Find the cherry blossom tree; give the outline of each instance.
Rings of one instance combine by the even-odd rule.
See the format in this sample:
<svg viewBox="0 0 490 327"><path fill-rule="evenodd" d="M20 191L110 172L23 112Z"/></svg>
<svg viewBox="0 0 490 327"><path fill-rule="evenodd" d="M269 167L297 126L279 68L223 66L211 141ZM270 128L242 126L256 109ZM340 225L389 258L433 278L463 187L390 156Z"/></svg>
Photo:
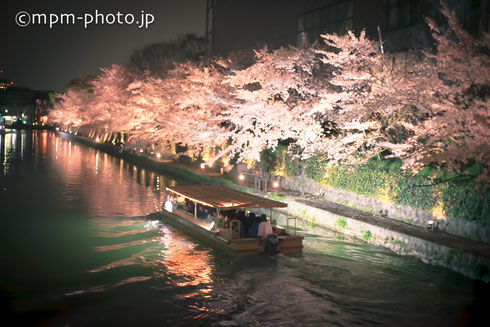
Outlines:
<svg viewBox="0 0 490 327"><path fill-rule="evenodd" d="M270 148L274 149L280 140L292 139L299 146L303 148L314 145L316 140L321 132L321 126L315 114L311 109L323 82L315 79L315 74L321 64L316 53L309 49L299 49L291 47L270 51L266 47L256 51L256 62L252 65L243 69L233 70L228 74L224 80L225 85L229 87L230 96L226 97L215 95L213 99L227 108L218 115L218 119L229 123L230 127L227 135L230 139L228 147L222 152L218 156L228 152L232 155L237 154L240 159L244 159L260 161L260 153L265 149Z"/></svg>
<svg viewBox="0 0 490 327"><path fill-rule="evenodd" d="M401 159L404 167L414 172L429 164L463 174L468 164L476 162L482 166L482 176L488 176L488 164L490 149L490 117L488 99L490 68L488 34L476 39L465 31L443 1L442 12L449 22L445 28L427 19L436 46L433 50L398 53L381 53L378 41L368 39L364 31L357 35L351 32L344 35L323 35L325 48L282 48L272 51L266 48L256 50L254 61L235 56L214 60L191 61L169 65L164 74L146 72L136 75L123 66L114 65L106 69L93 81L91 89L67 89L51 118L71 125L89 125L113 132L127 131L130 135L129 146L140 149L153 145L179 144L192 146L195 156L205 147L215 146L221 149L208 163L212 163L225 155L237 155L239 160L259 161L263 149L275 149L281 140L287 140L303 158L320 153L329 165L361 163L382 152Z"/></svg>
<svg viewBox="0 0 490 327"><path fill-rule="evenodd" d="M335 75L330 82L338 87L339 96L337 100L330 97L320 105L329 121L333 121L337 130L334 136L322 140L330 164L364 162L381 151L389 150L393 156L403 159L403 167L416 172L429 163L461 174L470 162L479 162L483 168L483 176L487 176L489 141L488 70L490 66L488 54L489 45L487 34L479 40L467 33L457 21L455 14L442 2L442 12L448 19L448 28L442 28L429 19L428 23L437 45L436 51L410 52L399 54L381 54L378 43L367 39L363 31L358 38L352 32L344 36L330 35L323 36L330 50L320 50L324 64L332 67Z"/></svg>
<svg viewBox="0 0 490 327"><path fill-rule="evenodd" d="M87 123L95 127L103 128L108 131L118 132L127 131L133 129L139 117L145 114L141 113L128 106L131 94L127 87L134 78L122 65L112 65L111 67L102 69L102 73L92 82L93 97L90 107L92 113L92 117Z"/></svg>
<svg viewBox="0 0 490 327"><path fill-rule="evenodd" d="M149 144L173 144L190 145L195 149L196 155L203 146L218 145L226 141L227 136L217 117L220 107L212 98L218 91L220 85L219 81L222 77L220 71L213 66L188 62L184 64L178 64L163 77L157 77L147 74L129 85L128 89L131 93L131 99L129 105L131 112L140 110L145 114L140 116L136 123L137 127L133 129L131 142L129 146L144 147Z"/></svg>
<svg viewBox="0 0 490 327"><path fill-rule="evenodd" d="M54 107L49 114L49 120L64 126L81 126L91 119L89 107L92 100L93 96L88 89L69 88L65 93L55 95L59 99L54 103Z"/></svg>
<svg viewBox="0 0 490 327"><path fill-rule="evenodd" d="M419 168L429 163L434 163L462 174L469 163L476 162L482 165L482 173L479 177L489 179L488 173L490 150L490 107L489 98L490 76L490 38L488 34L484 34L479 38L473 36L466 31L458 20L454 11L450 10L443 0L441 13L447 18L448 24L444 27L437 24L431 19L426 19L436 43L436 48L434 52L428 51L424 52L427 57L433 61L430 74L424 76L431 83L426 92L424 107L427 118L414 128L414 135L407 142L408 150L411 155L406 164ZM395 149L394 154L401 155L400 150Z"/></svg>

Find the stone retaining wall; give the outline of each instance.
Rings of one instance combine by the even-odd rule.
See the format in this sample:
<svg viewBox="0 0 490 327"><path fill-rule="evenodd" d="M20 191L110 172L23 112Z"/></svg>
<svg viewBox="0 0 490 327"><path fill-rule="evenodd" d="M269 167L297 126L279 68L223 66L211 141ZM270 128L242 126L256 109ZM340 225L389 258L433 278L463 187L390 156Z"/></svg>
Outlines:
<svg viewBox="0 0 490 327"><path fill-rule="evenodd" d="M387 229L354 219L342 216L301 203L294 201L293 199L287 198L284 202L288 203L288 207L279 209L277 211L290 215L303 218L304 220L317 226L333 230L359 239L363 239L370 244L386 247L398 254L405 255L413 255L426 263L445 267L474 279L480 279L486 282L490 281L488 273L482 275L482 271L489 271L490 267L490 259L457 249L442 245Z"/></svg>
<svg viewBox="0 0 490 327"><path fill-rule="evenodd" d="M433 220L437 222L439 228L451 234L490 244L490 226L485 226L476 223L450 218L443 220L439 220L434 216L432 212L404 205L396 204L371 197L357 194L353 192L323 186L305 176L299 176L292 178L284 178L281 182L283 188L311 195L318 195L330 201L344 205L373 213L377 213L381 210L388 213L388 217L409 222L410 223L426 227L429 220Z"/></svg>

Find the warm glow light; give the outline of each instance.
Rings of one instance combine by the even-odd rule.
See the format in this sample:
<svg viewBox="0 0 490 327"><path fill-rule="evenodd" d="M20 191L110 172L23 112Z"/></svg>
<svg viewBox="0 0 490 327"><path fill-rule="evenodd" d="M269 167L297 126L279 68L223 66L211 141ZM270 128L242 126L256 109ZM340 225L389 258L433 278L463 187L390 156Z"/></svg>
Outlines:
<svg viewBox="0 0 490 327"><path fill-rule="evenodd" d="M156 156L157 158L161 158L161 154L159 153L157 153Z"/></svg>
<svg viewBox="0 0 490 327"><path fill-rule="evenodd" d="M436 206L432 208L432 214L435 219L440 220L446 220L446 214L444 208L444 203L440 201L436 204Z"/></svg>
<svg viewBox="0 0 490 327"><path fill-rule="evenodd" d="M201 163L200 166L201 169L204 169L205 168L205 164L203 163Z"/></svg>
<svg viewBox="0 0 490 327"><path fill-rule="evenodd" d="M95 141L98 142L100 142L100 138L98 136Z"/></svg>
<svg viewBox="0 0 490 327"><path fill-rule="evenodd" d="M222 206L225 207L233 207L240 203L236 203L232 202L230 203L222 203Z"/></svg>
<svg viewBox="0 0 490 327"><path fill-rule="evenodd" d="M242 174L239 175L239 180L244 180L245 178L246 177Z"/></svg>
<svg viewBox="0 0 490 327"><path fill-rule="evenodd" d="M274 181L273 183L273 187L275 187L275 188L279 187L279 182L278 181Z"/></svg>
<svg viewBox="0 0 490 327"><path fill-rule="evenodd" d="M167 187L166 186L166 190L175 194L182 197L187 198L192 201L195 202L199 203L203 205L211 207L215 207L214 205L206 203L206 202L195 199L192 198L176 191L171 189ZM172 186L174 186L173 184Z"/></svg>

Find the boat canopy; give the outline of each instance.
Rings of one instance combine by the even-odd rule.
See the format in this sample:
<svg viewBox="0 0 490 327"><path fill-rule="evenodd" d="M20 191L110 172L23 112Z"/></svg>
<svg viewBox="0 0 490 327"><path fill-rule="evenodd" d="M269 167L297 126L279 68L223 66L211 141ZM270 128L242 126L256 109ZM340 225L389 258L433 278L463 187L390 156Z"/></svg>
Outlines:
<svg viewBox="0 0 490 327"><path fill-rule="evenodd" d="M233 209L258 208L264 208L287 207L287 204L247 193L224 186L199 184L201 185L193 185L170 187L165 188L171 193L185 197L192 201L196 202L222 210Z"/></svg>

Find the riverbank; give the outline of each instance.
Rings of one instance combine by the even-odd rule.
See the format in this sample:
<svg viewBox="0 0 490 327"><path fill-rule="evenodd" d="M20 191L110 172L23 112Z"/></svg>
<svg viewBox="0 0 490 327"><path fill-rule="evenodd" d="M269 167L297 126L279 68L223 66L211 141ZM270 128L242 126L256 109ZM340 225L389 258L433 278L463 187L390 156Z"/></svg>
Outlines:
<svg viewBox="0 0 490 327"><path fill-rule="evenodd" d="M288 208L282 210L283 214L298 216L303 220L303 224L312 224L319 227L331 229L363 240L371 244L382 246L388 248L401 255L412 255L429 264L442 266L472 278L490 282L490 246L485 244L462 238L456 237L439 230L429 231L424 227L413 226L403 222L383 217L347 207L327 200L305 198L286 191L280 195L282 201L288 203ZM57 131L58 135L93 147L112 155L122 158L140 166L162 173L172 174L196 183L219 184L251 191L252 189L237 184L230 180L215 174L210 175L204 171L186 169L172 162L164 162L157 159L130 153L110 144L96 142L88 138Z"/></svg>

